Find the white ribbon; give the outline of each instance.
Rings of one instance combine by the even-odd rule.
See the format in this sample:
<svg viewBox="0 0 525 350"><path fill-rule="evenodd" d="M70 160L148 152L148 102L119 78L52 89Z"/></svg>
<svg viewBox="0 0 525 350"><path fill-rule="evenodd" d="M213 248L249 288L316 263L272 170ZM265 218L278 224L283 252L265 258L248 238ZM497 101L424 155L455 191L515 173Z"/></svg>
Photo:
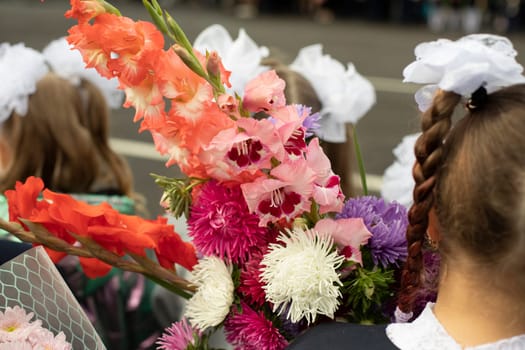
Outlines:
<svg viewBox="0 0 525 350"><path fill-rule="evenodd" d="M447 91L452 91L467 98L480 87L484 86L489 94L504 87L525 82L525 78L522 74L523 68L515 59L517 54L510 40L501 36L489 34L471 34L454 41L446 39L440 39L435 41L422 43L416 46L415 51L416 60L408 65L403 72L404 82L426 84L416 94L415 98L421 111L425 111L430 105L435 92L438 88Z"/></svg>
<svg viewBox="0 0 525 350"><path fill-rule="evenodd" d="M322 52L322 45L315 44L301 49L290 68L305 77L313 87L322 105L321 113L322 117L320 122L321 126L316 132L319 138L329 142L342 143L346 141L346 129L344 124L349 123L356 124L369 110L376 103L376 96L374 88L371 83L357 72L353 64L349 63L346 68L341 62Z"/></svg>
<svg viewBox="0 0 525 350"><path fill-rule="evenodd" d="M8 43L1 43L0 49L0 124L6 121L11 115L13 111L22 116L27 115L28 103L28 97L36 91L36 83L49 71L43 56L40 52L27 47L22 43L11 45Z"/></svg>
<svg viewBox="0 0 525 350"><path fill-rule="evenodd" d="M79 51L72 48L64 37L52 41L44 48L43 55L50 66L53 72L77 86L79 85L81 79L85 79L89 81L97 87L101 91L110 107L116 109L121 108L124 98L124 92L118 89L119 84L117 78L108 79L99 75L95 68L86 68L81 55Z"/></svg>
<svg viewBox="0 0 525 350"><path fill-rule="evenodd" d="M245 85L261 73L270 69L261 65L262 59L268 56L269 52L267 48L263 46L259 46L246 34L245 30L241 28L237 38L233 40L228 31L222 26L218 24L214 24L203 30L197 37L194 42L193 47L204 55L208 51L216 51L220 57L226 70L231 71L230 80L232 87L228 92L232 93L236 92L239 96L243 95Z"/></svg>

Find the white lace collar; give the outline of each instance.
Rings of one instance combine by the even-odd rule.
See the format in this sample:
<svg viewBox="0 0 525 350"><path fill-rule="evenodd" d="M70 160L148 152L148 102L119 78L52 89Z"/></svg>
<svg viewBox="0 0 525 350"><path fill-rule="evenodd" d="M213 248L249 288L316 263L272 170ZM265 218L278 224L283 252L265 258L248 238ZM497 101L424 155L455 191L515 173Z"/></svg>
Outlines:
<svg viewBox="0 0 525 350"><path fill-rule="evenodd" d="M403 350L521 350L525 349L525 334L505 339L492 343L472 347L462 348L446 331L433 314L433 303L428 303L419 317L410 323L394 323L387 326L386 332L389 339L399 348Z"/></svg>

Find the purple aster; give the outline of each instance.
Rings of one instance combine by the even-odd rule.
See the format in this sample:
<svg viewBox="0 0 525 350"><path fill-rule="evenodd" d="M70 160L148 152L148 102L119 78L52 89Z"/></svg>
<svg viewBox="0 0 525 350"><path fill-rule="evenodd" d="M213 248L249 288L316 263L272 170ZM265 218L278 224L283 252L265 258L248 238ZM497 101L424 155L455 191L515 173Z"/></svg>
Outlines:
<svg viewBox="0 0 525 350"><path fill-rule="evenodd" d="M195 345L195 339L200 337L200 333L192 327L189 323L185 317L181 321L173 323L170 327L166 328L163 335L158 339L157 344L159 345L158 350L185 350L190 344Z"/></svg>
<svg viewBox="0 0 525 350"><path fill-rule="evenodd" d="M279 319L281 323L280 327L285 335L289 338L295 338L301 333L309 326L307 321L303 318L298 322L292 322L287 316L291 305L287 305L284 311L279 315Z"/></svg>
<svg viewBox="0 0 525 350"><path fill-rule="evenodd" d="M320 129L320 122L321 116L318 112L311 114L311 108L303 105L296 105L299 117L307 113L307 117L303 121L303 126L306 130L305 137L307 138L313 136L316 130Z"/></svg>
<svg viewBox="0 0 525 350"><path fill-rule="evenodd" d="M228 316L224 324L224 328L226 333L226 340L233 345L235 350L284 350L288 344L286 340L272 322L266 318L262 312L256 312L243 302L242 307L242 313L236 312Z"/></svg>
<svg viewBox="0 0 525 350"><path fill-rule="evenodd" d="M336 216L336 218L362 218L367 228L372 234L368 246L370 248L372 259L375 265L381 264L384 268L391 264L397 266L401 262L405 260L407 256L406 233L408 222L407 212L405 207L395 201L387 203L381 198L370 196L362 196L364 197L352 198L346 201L341 213Z"/></svg>
<svg viewBox="0 0 525 350"><path fill-rule="evenodd" d="M251 251L265 245L267 241L267 228L259 226L259 216L250 213L239 186L227 187L222 185L215 181L210 181L203 185L197 199L192 205L190 217L188 221L189 234L192 238L194 244L199 252L207 256L214 255L231 262L242 262L249 258Z"/></svg>

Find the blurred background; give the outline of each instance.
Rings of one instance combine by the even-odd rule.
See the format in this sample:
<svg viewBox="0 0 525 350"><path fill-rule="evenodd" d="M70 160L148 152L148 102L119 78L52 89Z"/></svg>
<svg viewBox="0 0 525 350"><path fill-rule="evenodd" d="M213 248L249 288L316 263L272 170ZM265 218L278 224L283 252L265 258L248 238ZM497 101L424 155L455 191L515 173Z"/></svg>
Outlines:
<svg viewBox="0 0 525 350"><path fill-rule="evenodd" d="M517 51L525 53L525 2L518 0L451 1L395 0L158 0L179 23L191 41L210 24L219 23L228 29L232 37L236 37L240 28L244 28L252 39L276 52L288 63L292 61L300 48L316 43L323 44L324 52L344 63L352 62L360 73L370 80L376 89L377 103L356 126L371 190L378 191L384 170L393 162L392 150L400 141L403 136L418 130L418 112L412 97L417 87L402 83L402 69L414 59L413 49L417 43L444 37L455 39L467 33L487 32L507 35L512 40ZM69 0L0 0L0 42L21 42L40 50L51 40L67 34L68 28L76 23L62 17L69 6ZM164 164L166 159L157 154L148 133L138 134L138 125L131 122L135 111L123 108L113 112L111 120L112 147L127 158L133 170L136 190L145 195L151 216L161 215L162 209L158 204L162 191L155 184L150 173L172 176L181 175L176 167L166 168ZM125 15L134 19L150 19L140 0L113 0L113 4ZM524 63L523 57L518 54L518 62Z"/></svg>

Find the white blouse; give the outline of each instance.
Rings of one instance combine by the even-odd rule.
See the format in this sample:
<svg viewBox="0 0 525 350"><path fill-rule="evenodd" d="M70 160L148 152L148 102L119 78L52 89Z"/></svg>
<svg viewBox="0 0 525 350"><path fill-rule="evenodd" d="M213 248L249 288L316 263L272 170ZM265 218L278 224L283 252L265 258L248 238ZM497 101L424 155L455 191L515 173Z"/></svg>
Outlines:
<svg viewBox="0 0 525 350"><path fill-rule="evenodd" d="M422 313L413 322L407 323L394 323L387 326L386 331L388 337L396 346L402 350L525 350L525 334L501 340L491 343L470 347L464 348L453 339L446 331L436 318L433 312L433 303L428 303Z"/></svg>

